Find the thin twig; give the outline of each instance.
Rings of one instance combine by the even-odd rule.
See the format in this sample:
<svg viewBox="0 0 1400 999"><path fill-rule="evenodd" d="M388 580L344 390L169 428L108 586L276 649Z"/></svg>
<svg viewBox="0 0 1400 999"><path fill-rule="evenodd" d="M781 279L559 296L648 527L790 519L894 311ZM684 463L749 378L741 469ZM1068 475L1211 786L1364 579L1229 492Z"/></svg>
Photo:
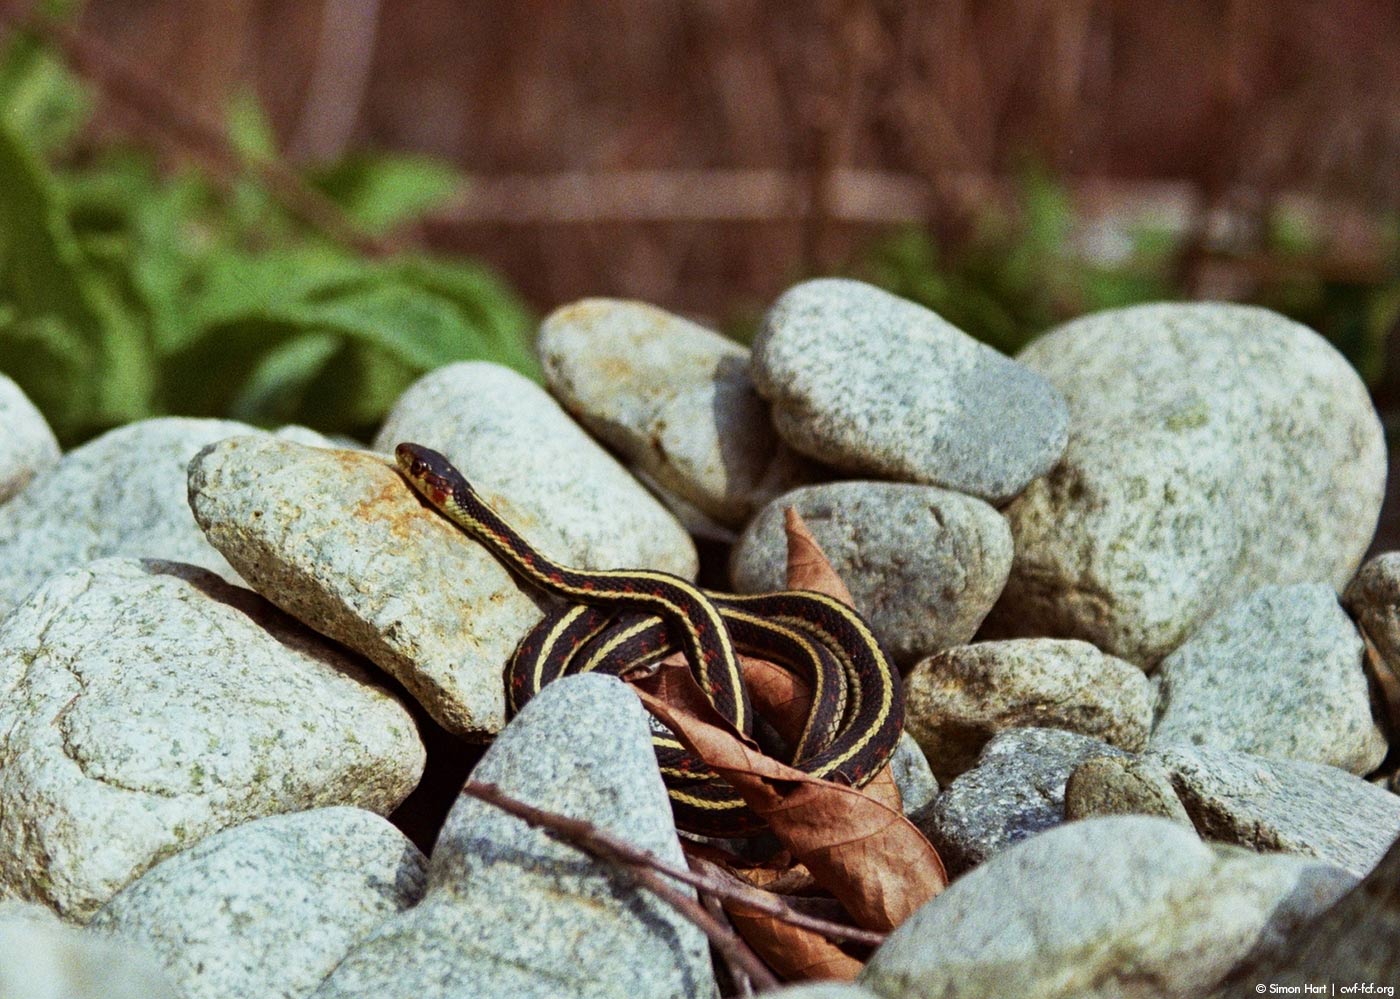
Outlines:
<svg viewBox="0 0 1400 999"><path fill-rule="evenodd" d="M737 990L737 995L743 997L753 996L752 984L747 974L738 966L725 958L725 966L732 983ZM700 897L701 903L709 914L719 923L732 927L722 905L717 897L707 892L701 892Z"/></svg>
<svg viewBox="0 0 1400 999"><path fill-rule="evenodd" d="M250 161L234 148L221 128L209 123L158 82L150 78L141 68L82 32L42 16L23 14L10 4L0 2L0 23L15 31L32 33L63 54L74 70L104 94L153 123L176 142L203 155L222 173L236 177L247 171L253 172L288 211L334 240L367 254L384 255L401 248L394 241L369 234L356 225L335 203L307 184L294 169L279 159L265 157Z"/></svg>
<svg viewBox="0 0 1400 999"><path fill-rule="evenodd" d="M640 850L606 833L590 823L549 812L505 795L496 785L469 780L463 786L462 793L492 805L534 826L546 829L593 856L615 863L621 862L641 884L702 930L727 961L735 963L761 990L780 987L781 983L733 929L718 922L694 899L680 892L658 876L658 870L674 877L674 870L647 851Z"/></svg>
<svg viewBox="0 0 1400 999"><path fill-rule="evenodd" d="M664 880L652 869L639 865L628 865L633 876L659 898L700 928L722 955L726 962L733 965L762 991L779 988L782 984L737 932L730 926L717 920L695 899L677 890Z"/></svg>
<svg viewBox="0 0 1400 999"><path fill-rule="evenodd" d="M494 805L531 824L546 828L595 855L631 866L645 866L704 892L749 906L774 918L817 933L832 941L845 940L875 946L884 942L885 934L817 918L794 910L772 894L753 887L742 887L705 874L671 864L649 851L640 849L587 822L549 812L505 795L494 785L469 780L463 787L462 792Z"/></svg>

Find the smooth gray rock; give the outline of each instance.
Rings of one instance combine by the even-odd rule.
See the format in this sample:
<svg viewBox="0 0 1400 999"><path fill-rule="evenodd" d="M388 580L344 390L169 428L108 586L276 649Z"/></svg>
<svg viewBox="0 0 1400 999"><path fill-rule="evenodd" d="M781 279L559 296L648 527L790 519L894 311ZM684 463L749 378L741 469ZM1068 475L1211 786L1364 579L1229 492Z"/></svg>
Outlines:
<svg viewBox="0 0 1400 999"><path fill-rule="evenodd" d="M57 463L61 455L58 442L43 416L19 387L9 378L0 373L0 505L4 503L23 490L34 477Z"/></svg>
<svg viewBox="0 0 1400 999"><path fill-rule="evenodd" d="M1022 728L1003 731L986 744L975 766L950 783L926 809L910 817L940 853L950 875L957 876L1013 844L1064 822L1064 787L1070 775L1085 758L1122 753L1099 740L1056 729Z"/></svg>
<svg viewBox="0 0 1400 999"><path fill-rule="evenodd" d="M397 401L376 438L375 448L390 454L399 442L417 442L444 453L500 513L530 541L551 557L568 564L591 569L650 568L693 579L698 563L694 544L678 520L579 427L541 387L506 367L485 362L464 362L437 369L414 382Z"/></svg>
<svg viewBox="0 0 1400 999"><path fill-rule="evenodd" d="M1098 651L1088 643L1048 639L1025 639L964 645L939 652L915 665L905 678L906 729L919 743L940 781L947 782L973 765L986 742L998 732L1017 727L1058 728L1089 736L1133 752L1146 746L1152 715L1153 696L1148 680L1136 666Z"/></svg>
<svg viewBox="0 0 1400 999"><path fill-rule="evenodd" d="M384 920L417 903L424 889L426 859L406 837L377 814L351 808L333 807L263 818L217 833L157 865L107 903L88 925L157 954L185 999L222 999L233 996L297 999L312 993L352 947Z"/></svg>
<svg viewBox="0 0 1400 999"><path fill-rule="evenodd" d="M202 569L177 563L106 559L52 576L0 624L0 896L38 900L79 922L152 865L224 827L270 814L332 804L352 804L387 814L415 787L424 766L424 751L411 716L396 699L374 684L364 663L298 625L257 596Z"/></svg>
<svg viewBox="0 0 1400 999"><path fill-rule="evenodd" d="M768 313L752 347L753 378L760 392L773 403L773 420L780 435L795 449L850 472L943 486L999 504L1011 498L1054 465L1066 444L1067 412L1064 400L1043 378L970 337L925 308L858 281L823 278L798 284L782 295Z"/></svg>
<svg viewBox="0 0 1400 999"><path fill-rule="evenodd" d="M916 742L907 732L903 732L889 761L896 785L899 789L904 813L908 816L918 812L930 803L939 792L939 785L924 754Z"/></svg>
<svg viewBox="0 0 1400 999"><path fill-rule="evenodd" d="M1393 987L1400 975L1400 872L1400 842L1395 843L1367 878L1318 917L1297 926L1234 970L1226 986L1214 995L1220 999L1242 999L1257 996L1260 982L1280 987L1280 994L1303 994L1303 987L1325 983Z"/></svg>
<svg viewBox="0 0 1400 999"><path fill-rule="evenodd" d="M237 575L208 543L191 516L186 500L185 467L201 446L230 435L258 433L255 427L230 421L180 418L161 418L136 422L109 432L69 452L13 500L0 507L0 618L52 573L102 557L117 556L165 559L199 565L237 582ZM283 435L310 443L321 442L321 436L303 428L287 428Z"/></svg>
<svg viewBox="0 0 1400 999"><path fill-rule="evenodd" d="M1065 815L1068 820L1114 815L1143 815L1160 817L1194 828L1194 824L1178 796L1169 771L1160 760L1148 755L1136 756L1104 756L1088 758L1075 768L1065 786Z"/></svg>
<svg viewBox="0 0 1400 999"><path fill-rule="evenodd" d="M1041 999L1133 996L1137 999L1193 999L1216 985L1261 939L1326 908L1349 879L1312 860L1211 849L1179 826L1159 819L1129 817L1086 820L1056 828L1003 852L953 884L898 927L872 957L857 982L888 999L985 999L990 996Z"/></svg>
<svg viewBox="0 0 1400 999"><path fill-rule="evenodd" d="M176 999L181 996L163 972L154 956L127 942L110 940L99 935L63 924L43 907L30 904L28 913L16 903L0 902L0 997L7 999Z"/></svg>
<svg viewBox="0 0 1400 999"><path fill-rule="evenodd" d="M1198 832L1204 837L1264 851L1285 851L1319 858L1360 876L1370 871L1400 833L1400 797L1335 767L1293 760L1269 759L1218 749L1171 747L1148 754L1168 771L1177 795Z"/></svg>
<svg viewBox="0 0 1400 999"><path fill-rule="evenodd" d="M730 573L733 585L741 592L765 592L785 588L787 549L783 510L794 507L852 594L855 604L896 661L905 665L932 651L969 641L1003 588L1012 559L1011 537L1005 519L984 501L935 487L903 483L845 481L799 488L772 501L752 519L731 555Z"/></svg>
<svg viewBox="0 0 1400 999"><path fill-rule="evenodd" d="M1008 509L1017 553L1006 591L988 619L984 637L1079 637L1139 665L1152 666L1191 634L1207 617L1264 585L1322 581L1339 590L1350 578L1372 538L1384 489L1386 458L1382 429L1365 387L1341 355L1312 330L1258 307L1208 303L1148 305L1099 313L1067 323L1030 344L1017 359L1050 380L1070 401L1070 443L1054 472L1033 484Z"/></svg>
<svg viewBox="0 0 1400 999"><path fill-rule="evenodd" d="M623 874L481 802L464 796L455 803L430 859L428 892L417 908L389 920L344 960L316 994L317 999L358 999L365 996L440 999L465 996L558 997L707 997L716 990L706 942L698 930ZM617 680L599 674L565 678L547 686L502 733L471 776L529 804L585 820L671 862L684 863L652 749L646 715L636 698Z"/></svg>
<svg viewBox="0 0 1400 999"><path fill-rule="evenodd" d="M1344 592L1343 603L1374 652L1367 656L1368 674L1374 682L1380 705L1393 731L1400 731L1400 552L1385 552L1369 560L1358 572Z"/></svg>
<svg viewBox="0 0 1400 999"><path fill-rule="evenodd" d="M202 450L189 465L189 503L206 535L254 589L303 622L366 656L398 680L446 730L479 741L496 733L505 725L503 668L520 639L542 616L536 593L522 585L490 552L420 501L416 492L381 455L312 448L263 436L230 438Z"/></svg>
<svg viewBox="0 0 1400 999"><path fill-rule="evenodd" d="M1176 744L1219 747L1266 756L1310 760L1365 774L1381 763L1388 745L1373 717L1364 663L1364 644L1329 586L1321 584L1264 587L1209 619L1192 637L1162 662L1158 675L1158 714L1151 740L1153 746Z"/></svg>
<svg viewBox="0 0 1400 999"><path fill-rule="evenodd" d="M739 526L760 504L814 476L815 468L784 445L772 427L768 406L759 396L749 375L749 351L741 345L688 320L640 302L596 298L582 300L555 310L541 325L537 347L548 388L587 429L660 486L724 525Z"/></svg>

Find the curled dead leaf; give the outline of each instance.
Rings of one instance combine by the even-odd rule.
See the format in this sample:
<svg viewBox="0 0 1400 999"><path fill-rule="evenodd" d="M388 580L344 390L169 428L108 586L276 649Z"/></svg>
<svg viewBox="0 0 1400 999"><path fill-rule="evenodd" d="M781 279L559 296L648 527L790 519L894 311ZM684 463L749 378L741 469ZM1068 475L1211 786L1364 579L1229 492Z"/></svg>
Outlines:
<svg viewBox="0 0 1400 999"><path fill-rule="evenodd" d="M638 689L643 702L684 744L732 785L798 861L807 866L816 882L838 899L859 926L882 931L891 929L947 886L946 872L936 851L902 813L859 789L816 778L759 752L722 720L706 719L685 707ZM671 670L671 684L678 688L690 678Z"/></svg>

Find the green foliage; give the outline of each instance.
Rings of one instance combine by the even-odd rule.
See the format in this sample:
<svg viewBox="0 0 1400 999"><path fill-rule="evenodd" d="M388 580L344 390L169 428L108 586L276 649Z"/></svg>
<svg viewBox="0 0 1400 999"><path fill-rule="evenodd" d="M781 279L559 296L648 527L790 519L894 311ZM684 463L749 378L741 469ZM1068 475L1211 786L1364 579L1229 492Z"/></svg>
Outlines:
<svg viewBox="0 0 1400 999"><path fill-rule="evenodd" d="M1303 219L1280 210L1269 217L1265 242L1275 266L1256 293L1255 302L1305 322L1326 336L1351 362L1369 385L1376 385L1385 373L1386 341L1400 326L1400 246L1390 246L1390 279L1377 281L1346 274L1329 275L1321 270L1318 262L1329 256L1327 241ZM1393 219L1390 228L1393 238L1400 235L1400 225Z"/></svg>
<svg viewBox="0 0 1400 999"><path fill-rule="evenodd" d="M449 200L459 188L460 179L455 172L440 162L423 157L397 156L391 157L357 153L311 177L313 183L345 209L348 215L368 232L382 233L405 221L419 216Z"/></svg>
<svg viewBox="0 0 1400 999"><path fill-rule="evenodd" d="M1185 298L1186 291L1177 285L1182 242L1181 234L1147 226L1127 234L1126 244L1111 264L1095 261L1074 246L1073 235L1080 226L1064 187L1034 169L1021 174L1015 215L985 214L969 240L947 252L928 231L910 228L877 242L858 266L861 277L929 307L965 331L1009 354L1049 327L1086 312L1144 302ZM1254 282L1249 301L1272 308L1318 330L1343 352L1371 386L1383 377L1386 338L1400 326L1400 237L1393 249L1389 275L1379 280L1329 276L1320 264L1328 258L1327 242L1299 216L1278 212L1269 218L1257 255L1271 265Z"/></svg>
<svg viewBox="0 0 1400 999"><path fill-rule="evenodd" d="M860 268L863 277L900 295L922 303L968 333L1010 355L1054 323L1088 311L1175 297L1160 265L1170 252L1157 231L1145 230L1134 235L1133 259L1121 266L1094 264L1076 253L1071 238L1077 221L1067 191L1043 172L1029 168L1020 175L1016 212L1010 217L990 210L977 221L976 229L962 246L944 253L930 232L908 228L876 244Z"/></svg>
<svg viewBox="0 0 1400 999"><path fill-rule="evenodd" d="M23 387L67 444L122 422L157 414L225 415L264 425L295 420L325 431L368 437L396 396L419 374L455 361L482 357L537 376L528 336L529 317L513 294L493 275L472 261L410 253L369 260L310 232L287 214L252 174L223 187L195 171L162 177L147 155L112 151L69 166L53 166L82 126L90 101L65 69L31 40L18 36L0 58L0 368ZM417 158L361 156L323 171L310 180L368 230L387 233L435 207L455 191L459 180L450 170ZM272 132L254 101L240 97L230 110L229 139L242 156L253 163L276 152Z"/></svg>

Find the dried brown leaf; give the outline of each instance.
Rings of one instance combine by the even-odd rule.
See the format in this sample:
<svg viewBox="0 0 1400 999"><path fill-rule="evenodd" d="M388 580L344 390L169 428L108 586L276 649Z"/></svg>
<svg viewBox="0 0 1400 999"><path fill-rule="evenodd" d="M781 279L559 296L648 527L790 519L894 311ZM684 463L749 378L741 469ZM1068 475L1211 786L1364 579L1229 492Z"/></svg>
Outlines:
<svg viewBox="0 0 1400 999"><path fill-rule="evenodd" d="M862 968L863 963L817 932L792 924L740 902L725 900L724 909L735 928L755 952L784 980L825 979L852 981Z"/></svg>
<svg viewBox="0 0 1400 999"><path fill-rule="evenodd" d="M831 566L827 558L794 507L788 506L784 512L784 523L787 540L787 587L794 589L804 589L819 592L838 600L853 608L854 602L844 582Z"/></svg>
<svg viewBox="0 0 1400 999"><path fill-rule="evenodd" d="M707 707L703 692L679 693L686 686L696 686L687 673L665 671L667 701L644 690L637 691L650 711L737 790L798 861L806 865L817 882L839 900L859 926L882 931L890 930L947 885L946 873L936 851L900 811L854 788L817 778L762 754L712 710L691 710L697 699Z"/></svg>

